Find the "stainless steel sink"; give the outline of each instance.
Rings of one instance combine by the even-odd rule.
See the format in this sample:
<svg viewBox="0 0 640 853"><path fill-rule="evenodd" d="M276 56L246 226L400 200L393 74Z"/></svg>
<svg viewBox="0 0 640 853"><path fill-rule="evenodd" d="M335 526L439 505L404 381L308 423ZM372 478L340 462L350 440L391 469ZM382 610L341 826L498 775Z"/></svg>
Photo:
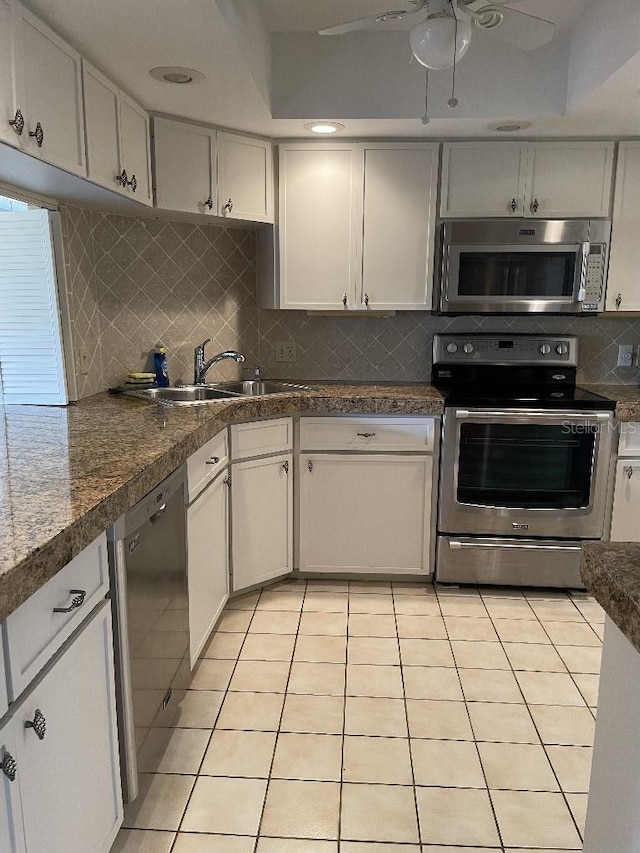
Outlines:
<svg viewBox="0 0 640 853"><path fill-rule="evenodd" d="M282 382L253 380L249 381L226 382L207 385L194 385L174 387L133 390L125 392L129 395L170 405L183 406L193 405L246 396L258 396L309 390L306 386Z"/></svg>

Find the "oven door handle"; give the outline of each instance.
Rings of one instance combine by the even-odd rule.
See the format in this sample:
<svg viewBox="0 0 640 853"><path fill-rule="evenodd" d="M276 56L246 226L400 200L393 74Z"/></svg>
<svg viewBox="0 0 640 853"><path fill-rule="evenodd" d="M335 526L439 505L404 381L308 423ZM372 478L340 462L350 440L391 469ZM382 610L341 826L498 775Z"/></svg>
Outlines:
<svg viewBox="0 0 640 853"><path fill-rule="evenodd" d="M466 542L458 540L450 540L449 545L450 549L479 548L494 549L531 550L538 551L540 550L558 552L581 552L581 546L563 546L559 545L527 544L504 543L494 542Z"/></svg>
<svg viewBox="0 0 640 853"><path fill-rule="evenodd" d="M454 415L455 419L494 419L498 418L502 419L515 417L527 420L552 419L562 423L573 420L588 421L608 421L611 417L611 413L607 412L552 412L532 411L524 409L515 410L475 411L463 409L454 409Z"/></svg>

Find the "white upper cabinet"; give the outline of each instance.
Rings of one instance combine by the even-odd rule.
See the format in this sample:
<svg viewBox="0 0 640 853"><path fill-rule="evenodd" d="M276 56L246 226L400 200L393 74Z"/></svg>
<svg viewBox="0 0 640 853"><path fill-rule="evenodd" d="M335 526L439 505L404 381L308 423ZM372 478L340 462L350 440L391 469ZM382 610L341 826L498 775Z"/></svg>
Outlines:
<svg viewBox="0 0 640 853"><path fill-rule="evenodd" d="M301 143L280 146L279 198L280 308L331 310L359 307L358 230L357 200L359 196L357 184L359 151L355 145Z"/></svg>
<svg viewBox="0 0 640 853"><path fill-rule="evenodd" d="M119 90L112 82L89 64L82 60L88 176L93 181L148 205L152 204L150 172L149 121L147 113Z"/></svg>
<svg viewBox="0 0 640 853"><path fill-rule="evenodd" d="M438 145L410 142L382 144L301 143L280 145L279 248L279 307L318 310L428 310L431 305L431 287L438 158Z"/></svg>
<svg viewBox="0 0 640 853"><path fill-rule="evenodd" d="M605 217L609 216L614 143L561 141L557 142L524 142L520 143L478 142L451 143L444 145L440 213L443 218L501 217L505 216L549 218L580 217Z"/></svg>
<svg viewBox="0 0 640 853"><path fill-rule="evenodd" d="M442 217L458 217L462 218L520 216L524 214L526 143L459 142L444 145L443 158L440 213Z"/></svg>
<svg viewBox="0 0 640 853"><path fill-rule="evenodd" d="M435 144L393 144L366 144L364 154L363 227L361 306L373 310L398 309L430 309L439 146Z"/></svg>
<svg viewBox="0 0 640 853"><path fill-rule="evenodd" d="M150 154L149 119L148 114L126 95L120 92L119 107L121 147L121 165L128 175L127 187L138 201L148 205L152 205L151 159Z"/></svg>
<svg viewBox="0 0 640 853"><path fill-rule="evenodd" d="M17 146L20 144L25 132L20 123L20 115L16 116L17 105L15 101L14 70L11 25L11 7L8 0L0 0L0 139Z"/></svg>
<svg viewBox="0 0 640 853"><path fill-rule="evenodd" d="M619 144L617 173L614 198L612 237L609 260L609 267L606 306L606 311L640 311L640 279L638 273L640 269L640 168L640 142L623 142Z"/></svg>
<svg viewBox="0 0 640 853"><path fill-rule="evenodd" d="M163 209L202 213L214 213L217 209L217 194L214 178L215 150L215 131L194 125L154 117L155 189L156 205Z"/></svg>
<svg viewBox="0 0 640 853"><path fill-rule="evenodd" d="M155 185L156 205L165 209L216 215L227 218L264 222L273 222L273 171L271 143L253 138L223 133L203 126L160 118L154 118Z"/></svg>
<svg viewBox="0 0 640 853"><path fill-rule="evenodd" d="M524 214L544 218L575 217L581 216L598 217L609 217L610 207L614 145L606 142L533 142L528 144L527 189L527 209Z"/></svg>
<svg viewBox="0 0 640 853"><path fill-rule="evenodd" d="M21 5L16 4L13 17L13 45L15 65L16 105L22 111L25 121L22 144L25 151L72 172L86 175L83 113L81 87L81 56Z"/></svg>
<svg viewBox="0 0 640 853"><path fill-rule="evenodd" d="M273 222L273 150L270 142L253 138L218 132L217 140L218 214L230 218L264 222Z"/></svg>

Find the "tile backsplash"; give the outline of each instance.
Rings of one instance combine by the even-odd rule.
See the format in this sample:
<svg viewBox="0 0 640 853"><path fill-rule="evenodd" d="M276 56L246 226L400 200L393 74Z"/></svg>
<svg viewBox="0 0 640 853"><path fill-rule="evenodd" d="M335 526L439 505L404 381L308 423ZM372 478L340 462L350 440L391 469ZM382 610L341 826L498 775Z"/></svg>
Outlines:
<svg viewBox="0 0 640 853"><path fill-rule="evenodd" d="M210 354L231 347L247 355L246 374L259 364L264 377L299 380L427 381L430 377L432 335L437 332L519 332L578 335L580 342L580 382L638 384L638 368L615 368L618 343L640 344L640 318L604 317L440 317L421 312L401 312L389 318L331 317L261 309L257 305L255 232L250 229L113 215L64 206L62 214L66 266L79 397L85 397L119 383L129 371L151 369L149 355L158 339L167 347L171 382L192 380L193 346L211 336ZM297 361L292 364L275 362L275 346L277 341L296 341ZM243 368L225 361L210 372L209 379L236 378ZM79 374L79 348L90 350L89 374Z"/></svg>

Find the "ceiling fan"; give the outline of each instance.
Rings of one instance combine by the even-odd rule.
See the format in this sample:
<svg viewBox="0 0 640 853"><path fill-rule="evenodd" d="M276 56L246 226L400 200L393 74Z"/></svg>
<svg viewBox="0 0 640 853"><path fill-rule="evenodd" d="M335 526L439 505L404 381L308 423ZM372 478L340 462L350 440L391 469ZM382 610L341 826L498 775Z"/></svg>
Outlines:
<svg viewBox="0 0 640 853"><path fill-rule="evenodd" d="M373 29L388 22L416 16L426 12L426 16L410 30L410 40L413 56L428 69L439 70L450 67L465 54L470 42L473 29L485 30L501 40L522 50L535 50L550 41L555 31L555 25L550 22L505 6L506 0L412 0L407 0L414 8L387 11L377 15L350 21L321 30L319 35L339 35L360 30Z"/></svg>

